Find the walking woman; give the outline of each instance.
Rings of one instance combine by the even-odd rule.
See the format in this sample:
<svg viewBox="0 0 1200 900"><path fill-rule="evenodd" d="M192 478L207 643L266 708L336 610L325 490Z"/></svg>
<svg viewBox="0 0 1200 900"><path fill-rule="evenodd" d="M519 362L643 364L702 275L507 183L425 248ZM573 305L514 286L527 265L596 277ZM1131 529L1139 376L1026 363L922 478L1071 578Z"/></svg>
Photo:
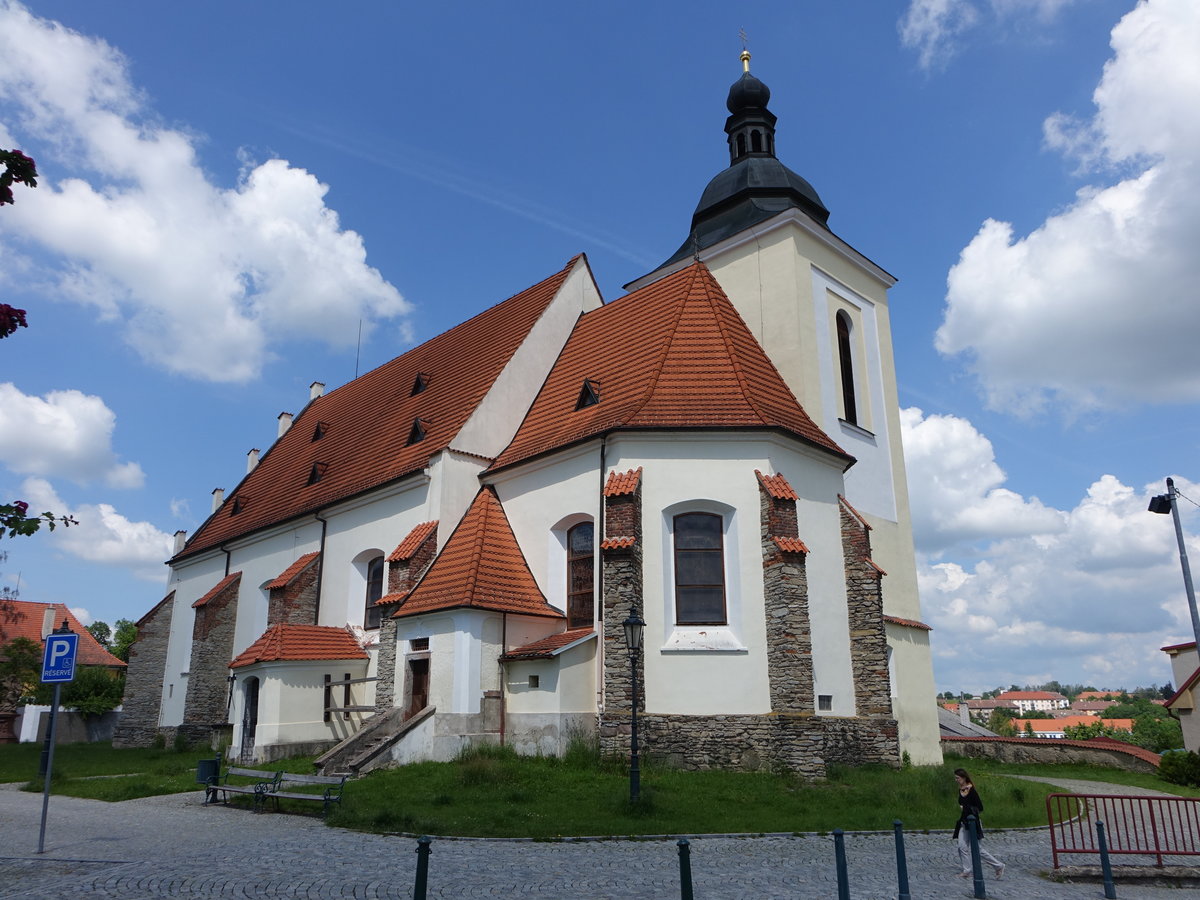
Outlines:
<svg viewBox="0 0 1200 900"><path fill-rule="evenodd" d="M982 838L982 828L978 825L983 808L981 799L968 773L961 767L953 772L959 788L958 801L960 808L960 815L955 827L954 836L957 840L961 870L960 877L967 878L972 877L972 864L968 831L968 816L974 816L977 824L977 834ZM1002 878L1006 866L980 844L979 851L981 859L994 868L996 879Z"/></svg>

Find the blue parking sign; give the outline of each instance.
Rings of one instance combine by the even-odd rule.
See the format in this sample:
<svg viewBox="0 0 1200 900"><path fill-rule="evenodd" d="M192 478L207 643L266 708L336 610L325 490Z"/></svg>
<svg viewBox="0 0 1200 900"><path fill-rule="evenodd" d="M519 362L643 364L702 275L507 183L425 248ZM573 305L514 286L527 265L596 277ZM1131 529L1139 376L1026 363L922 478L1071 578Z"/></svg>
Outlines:
<svg viewBox="0 0 1200 900"><path fill-rule="evenodd" d="M79 635L74 633L58 634L47 635L41 680L44 683L71 682L74 677Z"/></svg>

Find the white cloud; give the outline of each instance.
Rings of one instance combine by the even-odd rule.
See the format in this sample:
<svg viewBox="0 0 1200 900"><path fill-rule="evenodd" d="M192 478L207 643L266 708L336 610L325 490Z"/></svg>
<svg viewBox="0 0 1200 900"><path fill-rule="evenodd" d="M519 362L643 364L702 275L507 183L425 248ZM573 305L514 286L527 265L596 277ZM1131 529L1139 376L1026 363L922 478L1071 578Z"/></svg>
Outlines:
<svg viewBox="0 0 1200 900"><path fill-rule="evenodd" d="M110 444L117 417L101 398L75 390L53 391L42 397L25 395L10 383L0 383L0 462L18 474L69 478L78 483L100 481L113 488L135 488L143 486L144 475L139 465L133 462L119 462Z"/></svg>
<svg viewBox="0 0 1200 900"><path fill-rule="evenodd" d="M1160 646L1189 638L1191 627L1172 518L1147 512L1149 498L1162 491L1162 481L1135 490L1111 474L1098 478L1071 509L1056 509L1004 487L1006 476L996 461L991 443L967 420L953 416L925 415L917 408L901 410L923 619L934 628L935 675L941 688L979 692L999 685L1040 683L1051 679L1130 687L1169 679L1169 666ZM1187 499L1179 502L1190 556L1200 556L1200 540L1194 532L1200 513ZM1200 484L1176 476L1177 487L1186 497L1200 498Z"/></svg>
<svg viewBox="0 0 1200 900"><path fill-rule="evenodd" d="M926 415L918 408L901 410L901 423L910 490L914 532L918 549L929 554L942 551L956 544L995 540L1012 536L1057 534L1065 529L1065 515L1033 498L1028 500L1002 486L1006 476L995 460L992 444L967 420L947 415Z"/></svg>
<svg viewBox="0 0 1200 900"><path fill-rule="evenodd" d="M129 80L125 57L105 43L36 17L16 3L0 2L0 97L5 109L0 130L39 144L43 176L36 191L25 192L0 225L54 253L60 261L50 274L62 294L124 324L126 338L149 363L187 376L216 381L242 381L256 376L276 340L299 337L325 340L335 346L354 346L358 320L401 316L411 309L398 292L368 265L361 236L340 226L337 214L324 204L328 188L311 174L278 159L245 166L234 189L212 185L197 161L193 136L158 124ZM74 173L55 182L45 176L47 153L57 169Z"/></svg>
<svg viewBox="0 0 1200 900"><path fill-rule="evenodd" d="M946 314L935 341L942 354L967 356L991 407L1027 414L1058 404L1071 414L1087 409L1148 403L1193 402L1200 398L1200 360L1193 337L1200 332L1200 306L1185 299L1200 276L1200 204L1200 115L1200 5L1190 0L1147 0L1125 16L1112 32L1113 55L1095 92L1096 115L1084 123L1056 113L1044 123L1048 146L1074 156L1085 169L1119 173L1114 184L1082 187L1073 203L1024 237L1017 236L1009 223L987 219L949 273Z"/></svg>
<svg viewBox="0 0 1200 900"><path fill-rule="evenodd" d="M70 608L71 612L82 625L87 626L91 624L94 620L89 611L83 607L75 606Z"/></svg>
<svg viewBox="0 0 1200 900"><path fill-rule="evenodd" d="M79 524L48 532L46 540L62 551L89 562L128 569L139 579L161 583L165 578L164 562L172 555L174 538L147 522L134 522L121 515L109 504L82 505L71 508L57 494L49 482L40 478L29 478L24 481L21 488L23 497L30 504L30 511L53 510L56 514L73 516Z"/></svg>
<svg viewBox="0 0 1200 900"><path fill-rule="evenodd" d="M962 39L968 32L985 22L993 29L1019 17L1032 17L1043 23L1052 20L1060 10L1076 0L991 0L986 4L969 0L911 0L908 8L898 24L902 45L917 50L920 67L927 70L941 68L959 51Z"/></svg>

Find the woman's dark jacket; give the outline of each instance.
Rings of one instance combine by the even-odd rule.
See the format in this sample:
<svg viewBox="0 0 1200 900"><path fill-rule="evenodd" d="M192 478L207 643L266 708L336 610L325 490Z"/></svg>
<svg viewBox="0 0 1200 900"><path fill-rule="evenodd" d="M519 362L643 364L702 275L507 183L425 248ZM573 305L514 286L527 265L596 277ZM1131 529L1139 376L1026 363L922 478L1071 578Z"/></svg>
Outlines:
<svg viewBox="0 0 1200 900"><path fill-rule="evenodd" d="M967 824L967 817L973 815L977 818L977 834L982 837L982 830L980 817L983 810L983 804L974 786L973 784L966 795L958 792L958 802L961 808L959 818L956 823L953 836L957 839L961 828Z"/></svg>

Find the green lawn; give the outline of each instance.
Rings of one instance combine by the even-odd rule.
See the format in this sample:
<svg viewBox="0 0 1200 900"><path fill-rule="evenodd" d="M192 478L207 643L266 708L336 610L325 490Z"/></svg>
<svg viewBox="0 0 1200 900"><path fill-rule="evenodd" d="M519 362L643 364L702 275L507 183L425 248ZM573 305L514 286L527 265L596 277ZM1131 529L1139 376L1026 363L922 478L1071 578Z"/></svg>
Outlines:
<svg viewBox="0 0 1200 900"><path fill-rule="evenodd" d="M1034 826L1045 822L1044 798L1057 787L1004 777L1013 774L1109 781L1197 796L1200 791L1171 786L1153 776L1087 766L1025 766L984 760L949 758L941 767L913 767L898 771L880 767L833 768L826 782L810 783L790 775L725 772L682 772L651 765L643 767L641 804L630 806L625 760L600 760L594 753L577 752L564 759L516 757L509 749L488 748L451 763L422 763L376 772L347 784L342 806L330 812L330 824L365 831L425 833L447 835L549 838L557 836L791 832L888 829L899 818L907 830L949 829L958 816L952 770L960 765L972 772L986 805L985 824L991 828ZM199 789L194 769L203 751L117 750L99 744L71 744L56 748L54 793L112 801ZM0 781L27 782L27 789L40 790L36 777L40 746L26 744L0 746ZM312 773L310 756L257 767ZM287 805L285 810L315 814L314 804Z"/></svg>

